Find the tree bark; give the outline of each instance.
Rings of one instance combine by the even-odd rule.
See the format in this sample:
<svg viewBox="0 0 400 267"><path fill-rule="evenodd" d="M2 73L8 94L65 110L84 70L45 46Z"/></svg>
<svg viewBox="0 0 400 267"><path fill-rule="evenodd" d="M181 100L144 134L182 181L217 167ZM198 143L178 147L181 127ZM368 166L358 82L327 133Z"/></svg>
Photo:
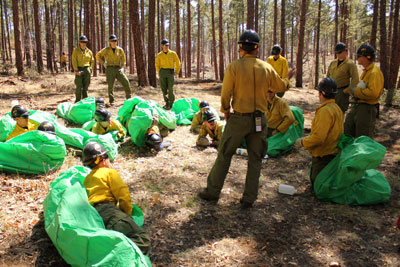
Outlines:
<svg viewBox="0 0 400 267"><path fill-rule="evenodd" d="M179 58L181 58L181 54L180 33L180 1L178 0L176 0L176 52ZM198 11L200 14L200 2L198 2ZM182 67L179 73L179 77L182 77Z"/></svg>
<svg viewBox="0 0 400 267"><path fill-rule="evenodd" d="M224 76L224 54L223 35L223 1L221 0L219 0L219 73L220 73L219 77L221 81L223 80Z"/></svg>
<svg viewBox="0 0 400 267"><path fill-rule="evenodd" d="M134 50L133 33L133 25L129 22L128 32L129 32L128 36L129 42L129 62L130 74L134 74L134 64L135 66L134 57Z"/></svg>
<svg viewBox="0 0 400 267"><path fill-rule="evenodd" d="M127 40L126 29L127 19L126 15L127 11L127 0L122 0L122 47L126 53L127 51Z"/></svg>
<svg viewBox="0 0 400 267"><path fill-rule="evenodd" d="M16 63L17 71L17 75L19 76L23 75L24 71L21 41L21 34L19 26L19 13L18 0L13 0L12 2L13 16L14 32L15 52Z"/></svg>
<svg viewBox="0 0 400 267"><path fill-rule="evenodd" d="M274 0L274 9L273 26L273 44L277 44L277 27L278 13L278 9L277 0Z"/></svg>
<svg viewBox="0 0 400 267"><path fill-rule="evenodd" d="M197 8L197 46L197 59L196 76L197 80L200 80L200 64L201 66L200 53L201 49L200 47L201 39L200 41L201 35L201 28L200 23L201 25L201 18L200 20L201 13L200 8L201 10L200 2L199 0ZM176 1L179 2L179 0Z"/></svg>
<svg viewBox="0 0 400 267"><path fill-rule="evenodd" d="M187 70L186 77L191 77L191 7L190 0L187 0L187 40Z"/></svg>
<svg viewBox="0 0 400 267"><path fill-rule="evenodd" d="M27 10L27 5L26 0L22 0L23 19L24 25L24 50L26 62L27 67L31 67L31 53L30 55L31 45L30 33L29 24L29 20Z"/></svg>
<svg viewBox="0 0 400 267"><path fill-rule="evenodd" d="M387 50L386 21L386 0L381 0L380 3L380 43L379 41L380 49L380 68L383 74L384 78L384 88L388 88L388 76L387 65L388 67L387 60L388 60L387 55Z"/></svg>
<svg viewBox="0 0 400 267"><path fill-rule="evenodd" d="M51 28L50 14L49 9L47 2L47 0L44 0L45 10L46 36L46 53L47 69L52 73L54 72L53 65L53 60L52 56L51 47L52 41L51 43L52 36L51 38L52 33Z"/></svg>
<svg viewBox="0 0 400 267"><path fill-rule="evenodd" d="M148 86L148 81L145 66L144 60L143 47L140 21L139 20L139 11L138 0L129 0L130 18L130 25L133 26L132 32L133 30L134 47L135 53L136 65L138 76L138 86Z"/></svg>
<svg viewBox="0 0 400 267"><path fill-rule="evenodd" d="M282 49L282 55L285 56L286 52L286 27L285 16L286 18L285 11L285 0L281 0L281 32L280 45Z"/></svg>
<svg viewBox="0 0 400 267"><path fill-rule="evenodd" d="M114 9L113 7L114 13L114 28L113 33L119 37L118 34L118 11L117 0L114 0Z"/></svg>
<svg viewBox="0 0 400 267"><path fill-rule="evenodd" d="M35 35L36 47L36 51L37 71L42 74L43 68L42 50L41 39L41 21L39 18L39 9L38 0L33 0L34 17L35 23Z"/></svg>
<svg viewBox="0 0 400 267"><path fill-rule="evenodd" d="M378 23L379 5L379 0L375 0L374 2L373 11L373 16L371 32L370 42L369 42L372 47L376 48L376 44L377 28Z"/></svg>
<svg viewBox="0 0 400 267"><path fill-rule="evenodd" d="M302 87L303 66L303 62L304 40L304 36L306 20L307 0L301 0L300 16L299 23L298 41L297 45L296 66L296 87Z"/></svg>
<svg viewBox="0 0 400 267"><path fill-rule="evenodd" d="M162 36L161 37L160 22L160 0L157 0L157 51L160 51L161 49L160 45ZM180 76L181 77L182 70L181 69ZM179 0L177 0L178 4L179 6Z"/></svg>
<svg viewBox="0 0 400 267"><path fill-rule="evenodd" d="M96 40L97 40L96 31L96 30L95 9L95 0L91 0L90 5L90 11L91 9L90 16L90 23L91 27L90 28L92 42L91 40L91 49L94 55L97 53ZM97 77L97 64L95 56L94 58L94 64L93 77Z"/></svg>
<svg viewBox="0 0 400 267"><path fill-rule="evenodd" d="M88 40L87 47L90 49L92 49L92 42L93 44L92 35L91 17L90 2L92 0L84 0L84 13L85 27L84 25L85 33L83 33L87 36Z"/></svg>
<svg viewBox="0 0 400 267"><path fill-rule="evenodd" d="M114 30L113 19L113 0L109 0L109 26L108 24L109 28L109 35L112 35Z"/></svg>
<svg viewBox="0 0 400 267"><path fill-rule="evenodd" d="M247 29L254 29L254 0L247 0Z"/></svg>
<svg viewBox="0 0 400 267"><path fill-rule="evenodd" d="M321 13L321 0L318 0L318 12L317 21L316 36L316 40L315 59L315 79L314 84L317 85L319 80L319 57L320 35L320 31Z"/></svg>
<svg viewBox="0 0 400 267"><path fill-rule="evenodd" d="M255 0L255 26L254 28L257 33L258 33L259 27L259 13L258 15L259 11L259 0Z"/></svg>
<svg viewBox="0 0 400 267"><path fill-rule="evenodd" d="M149 0L149 4L148 23L148 75L150 85L154 87L157 87L156 75L155 64L155 42L154 44L155 36L155 1L157 0Z"/></svg>
<svg viewBox="0 0 400 267"><path fill-rule="evenodd" d="M3 6L3 2L4 1L0 0L0 7L1 25L1 44L2 52L1 50L3 63L5 63L6 59L7 50L6 41L5 33L4 28Z"/></svg>
<svg viewBox="0 0 400 267"><path fill-rule="evenodd" d="M9 18L7 8L8 10L8 4L7 0L4 0L5 19L6 20L7 36L8 41L9 55L10 63L13 63L11 47L10 34L10 30L11 32L9 25Z"/></svg>
<svg viewBox="0 0 400 267"><path fill-rule="evenodd" d="M215 30L215 26L214 22L215 18L214 13L214 0L211 0L211 8L212 32L212 55L214 67L215 76L215 80L218 80L218 67L216 53L216 45Z"/></svg>
<svg viewBox="0 0 400 267"><path fill-rule="evenodd" d="M338 37L339 21L339 0L335 0L335 33L334 31L335 37L334 35L335 41L335 46L338 42ZM336 53L335 56L336 58Z"/></svg>

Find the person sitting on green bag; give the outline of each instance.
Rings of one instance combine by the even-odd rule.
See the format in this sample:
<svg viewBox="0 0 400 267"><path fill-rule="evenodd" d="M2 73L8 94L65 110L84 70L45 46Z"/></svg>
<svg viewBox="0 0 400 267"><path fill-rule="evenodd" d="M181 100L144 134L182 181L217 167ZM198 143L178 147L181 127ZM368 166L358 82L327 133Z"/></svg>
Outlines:
<svg viewBox="0 0 400 267"><path fill-rule="evenodd" d="M15 105L12 109L11 112L11 116L16 122L16 124L13 130L9 135L6 140L7 141L26 132L38 129L39 123L36 122L28 119L30 114L23 106L19 105Z"/></svg>
<svg viewBox="0 0 400 267"><path fill-rule="evenodd" d="M312 122L310 135L302 139L298 138L295 145L304 147L312 155L311 176L311 182L314 183L316 178L318 175L341 150L337 147L340 139L340 135L344 133L344 116L342 111L339 106L335 103L335 96L337 92L337 86L335 81L331 78L324 78L315 89L319 91L318 93L321 104L316 110L314 118Z"/></svg>
<svg viewBox="0 0 400 267"><path fill-rule="evenodd" d="M143 254L149 256L151 249L151 242L150 235L137 225L131 216L132 210L132 202L128 186L124 183L116 169L112 169L106 150L103 146L95 142L89 142L83 149L82 161L85 166L91 168L91 172L87 175L83 183L88 195L88 201L97 211L102 218L106 229L118 231L122 233L132 240L141 250Z"/></svg>
<svg viewBox="0 0 400 267"><path fill-rule="evenodd" d="M126 134L120 122L116 120L111 118L111 114L110 112L106 110L101 108L102 109L97 109L95 112L95 116L96 124L92 127L92 132L100 135L113 131L118 130L117 138L123 138Z"/></svg>
<svg viewBox="0 0 400 267"><path fill-rule="evenodd" d="M190 131L194 132L195 133L199 133L203 123L203 115L206 110L215 110L209 105L208 101L204 100L199 103L200 111L197 112L194 116L191 124ZM218 116L217 118L216 116L217 120L219 120Z"/></svg>
<svg viewBox="0 0 400 267"><path fill-rule="evenodd" d="M289 106L284 99L279 97L275 93L268 89L267 99L268 103L267 110L265 113L267 119L268 135L266 136L270 137L280 132L280 133L284 134L295 120L294 116Z"/></svg>
<svg viewBox="0 0 400 267"><path fill-rule="evenodd" d="M196 143L197 146L206 147L210 146L214 147L218 147L218 145L222 135L224 126L222 122L217 121L217 118L215 114L209 110L206 110L203 115L203 123L197 140ZM212 140L211 142L207 137L208 134Z"/></svg>

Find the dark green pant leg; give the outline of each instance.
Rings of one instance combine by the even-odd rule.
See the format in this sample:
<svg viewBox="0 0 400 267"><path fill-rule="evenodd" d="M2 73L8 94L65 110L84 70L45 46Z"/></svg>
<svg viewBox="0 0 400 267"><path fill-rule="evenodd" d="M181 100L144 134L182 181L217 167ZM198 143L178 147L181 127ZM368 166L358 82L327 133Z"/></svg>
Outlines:
<svg viewBox="0 0 400 267"><path fill-rule="evenodd" d="M375 127L377 109L375 105L363 104L358 104L357 111L355 117L355 138L359 137L360 136L367 136L373 139Z"/></svg>
<svg viewBox="0 0 400 267"><path fill-rule="evenodd" d="M229 119L227 123L218 148L218 155L213 167L207 179L207 192L212 195L218 197L221 191L229 169L231 161L231 159L237 148L241 143L244 137L248 134L251 129L251 117L244 117L236 115L232 115Z"/></svg>
<svg viewBox="0 0 400 267"><path fill-rule="evenodd" d="M343 94L343 89L338 89L337 93L335 97L335 102L341 109L344 114L348 109L349 105L349 95L344 93Z"/></svg>
<svg viewBox="0 0 400 267"><path fill-rule="evenodd" d="M116 77L117 79L121 84L122 85L125 92L126 98L127 99L131 98L131 91L129 81L127 77L121 67L121 69L118 70Z"/></svg>
<svg viewBox="0 0 400 267"><path fill-rule="evenodd" d="M168 95L169 105L171 108L175 100L175 97L173 89L174 83L174 70L169 70L168 81Z"/></svg>
<svg viewBox="0 0 400 267"><path fill-rule="evenodd" d="M74 82L76 86L75 94L76 98L75 102L77 102L81 100L82 94L83 82L83 78L81 76L83 75L75 75L75 79Z"/></svg>
<svg viewBox="0 0 400 267"><path fill-rule="evenodd" d="M355 117L357 109L356 110L356 105L353 105L350 110L346 117L344 124L344 134L355 137L356 132L355 131Z"/></svg>
<svg viewBox="0 0 400 267"><path fill-rule="evenodd" d="M335 158L336 155L326 155L328 156L318 157L312 157L311 174L311 179L312 185L314 184L315 180L320 172L328 165L331 160Z"/></svg>
<svg viewBox="0 0 400 267"><path fill-rule="evenodd" d="M273 132L275 129L273 128L267 128L267 138L271 137Z"/></svg>
<svg viewBox="0 0 400 267"><path fill-rule="evenodd" d="M167 106L169 105L168 92L168 71L164 69L160 69L159 74L160 86L163 94L164 100Z"/></svg>
<svg viewBox="0 0 400 267"><path fill-rule="evenodd" d="M83 99L88 97L88 88L90 84L91 80L91 73L89 72L89 68L85 68L82 73L81 75L83 80L82 97Z"/></svg>
<svg viewBox="0 0 400 267"><path fill-rule="evenodd" d="M151 242L150 235L148 234L134 222L132 218L121 210L111 203L105 203L103 204L94 205L96 209L102 218L104 222L106 229L113 230L120 232L124 234L129 238L140 248L144 255L149 256L151 248Z"/></svg>
<svg viewBox="0 0 400 267"><path fill-rule="evenodd" d="M106 70L106 78L108 86L108 90L109 102L112 103L114 102L114 97L113 92L114 84L117 74L118 69L116 68L111 67L107 67Z"/></svg>

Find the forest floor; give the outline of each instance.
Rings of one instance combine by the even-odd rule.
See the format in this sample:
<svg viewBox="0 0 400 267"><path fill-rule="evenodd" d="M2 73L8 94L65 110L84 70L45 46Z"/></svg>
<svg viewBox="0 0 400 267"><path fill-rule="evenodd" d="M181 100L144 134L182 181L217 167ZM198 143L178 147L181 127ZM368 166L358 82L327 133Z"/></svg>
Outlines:
<svg viewBox="0 0 400 267"><path fill-rule="evenodd" d="M145 217L144 227L152 236L152 262L154 266L328 266L335 261L342 266L400 266L400 241L396 221L400 213L400 110L398 106L393 108L381 108L381 117L377 123L375 140L387 147L387 153L379 169L391 184L392 196L387 203L368 206L348 206L322 202L315 198L310 188L308 176L311 157L306 150L296 148L289 153L275 158L269 158L263 166L260 181L259 197L252 209L244 211L240 209L239 200L242 194L247 166L247 158L235 155L219 201L217 205L206 203L196 196L197 192L206 186L206 179L217 155L216 149L198 150L195 145L196 136L189 132L189 126L179 127L164 139L171 142L171 150L153 154L148 149L136 147L128 138L120 145L119 153L113 164L129 187L133 201L143 210ZM59 171L45 175L33 175L0 174L0 266L67 266L56 250L44 229L43 210L42 203L48 192L49 185L61 172L74 165L81 165L81 159L70 153ZM12 76L0 77L0 115L10 111L12 99L16 99L30 110L42 110L54 113L58 104L63 101L74 101L74 75L67 73L20 79ZM208 80L199 82L190 79L178 79L175 88L177 98L190 97L207 100L219 111L221 83ZM318 100L316 91L309 88L292 88L284 95L289 104L301 107L304 111L306 136L309 132ZM163 104L160 88L136 88L135 76L130 76L134 94ZM104 74L92 79L89 96L102 96L107 100L107 87ZM116 105L109 110L115 115L124 102L124 92L118 83L116 93ZM282 182L297 187L297 193L292 196L279 194L277 188Z"/></svg>

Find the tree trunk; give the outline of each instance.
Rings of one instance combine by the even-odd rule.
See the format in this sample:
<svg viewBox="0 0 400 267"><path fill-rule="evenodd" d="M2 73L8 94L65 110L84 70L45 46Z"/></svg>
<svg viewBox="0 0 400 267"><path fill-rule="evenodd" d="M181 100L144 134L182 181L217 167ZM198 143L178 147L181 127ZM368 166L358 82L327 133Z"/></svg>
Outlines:
<svg viewBox="0 0 400 267"><path fill-rule="evenodd" d="M187 70L186 77L191 77L191 9L190 0L187 0Z"/></svg>
<svg viewBox="0 0 400 267"><path fill-rule="evenodd" d="M127 19L126 15L127 9L127 0L122 0L122 47L126 53L127 51L127 40L126 29Z"/></svg>
<svg viewBox="0 0 400 267"><path fill-rule="evenodd" d="M22 0L23 19L24 25L24 48L26 63L28 67L31 67L31 53L30 55L31 45L30 33L29 24L29 20L27 10L27 5L26 0Z"/></svg>
<svg viewBox="0 0 400 267"><path fill-rule="evenodd" d="M161 38L163 39L167 38L165 36L165 32L164 17L164 7L162 7L161 12Z"/></svg>
<svg viewBox="0 0 400 267"><path fill-rule="evenodd" d="M160 0L157 0L157 51L160 51L161 49L160 45L162 36L161 37L160 20ZM181 69L180 76L181 78L182 72L182 70ZM179 4L179 0L177 0L178 6Z"/></svg>
<svg viewBox="0 0 400 267"><path fill-rule="evenodd" d="M381 0L380 3L380 43L379 41L380 49L380 68L383 74L384 78L384 88L388 88L388 76L387 65L388 67L387 60L387 50L386 21L386 0Z"/></svg>
<svg viewBox="0 0 400 267"><path fill-rule="evenodd" d="M257 33L258 33L259 27L259 0L255 0L255 26L254 28Z"/></svg>
<svg viewBox="0 0 400 267"><path fill-rule="evenodd" d="M200 20L201 13L200 9L201 9L200 5L200 1L198 2L197 11L197 49L197 61L196 72L196 76L197 80L200 80L200 67L201 63L200 58L200 45L201 39L200 41L201 33L201 28L200 23L201 25L201 18ZM179 0L176 1L179 2Z"/></svg>
<svg viewBox="0 0 400 267"><path fill-rule="evenodd" d="M129 41L129 62L130 74L134 74L134 64L135 66L134 57L134 50L133 33L133 26L129 21L129 25L128 29L129 33L128 35Z"/></svg>
<svg viewBox="0 0 400 267"><path fill-rule="evenodd" d="M51 25L49 8L47 4L47 0L44 0L45 10L46 36L46 54L47 68L52 74L54 71L53 66L53 62L51 48L51 43L52 45L51 38L52 33L51 29Z"/></svg>
<svg viewBox="0 0 400 267"><path fill-rule="evenodd" d="M145 43L145 14L144 15L145 4L144 0L140 0L140 15L141 13L140 17L141 29L142 37L142 41Z"/></svg>
<svg viewBox="0 0 400 267"><path fill-rule="evenodd" d="M4 28L3 6L3 2L4 1L0 0L0 7L1 25L1 37L2 59L4 64L6 60L7 49L6 42L6 40Z"/></svg>
<svg viewBox="0 0 400 267"><path fill-rule="evenodd" d="M219 0L219 73L220 73L219 77L221 81L223 80L224 76L224 54L223 35L223 1L221 0Z"/></svg>
<svg viewBox="0 0 400 267"><path fill-rule="evenodd" d="M155 36L155 1L157 0L149 0L149 4L148 23L148 70L149 82L151 86L156 87L157 87L156 75L155 64L155 42L154 44Z"/></svg>
<svg viewBox="0 0 400 267"><path fill-rule="evenodd" d="M299 23L298 41L297 45L296 66L296 87L302 87L303 65L303 60L304 40L304 36L306 20L307 0L301 0L300 16Z"/></svg>
<svg viewBox="0 0 400 267"><path fill-rule="evenodd" d="M399 45L400 47L399 28L399 18L400 0L396 0L394 9L393 22L392 45L391 47L390 66L388 88L388 90L385 102L386 105L390 105L392 104L396 89L396 80L398 75L400 62L398 59L400 58L400 50Z"/></svg>
<svg viewBox="0 0 400 267"><path fill-rule="evenodd" d="M102 44L100 30L101 21L100 19L101 13L99 9L99 1L97 0L95 0L95 13L96 19L95 17L96 23L96 46L97 50L103 49L102 48ZM98 68L98 72L101 73L102 71L102 66L100 66L99 68L97 64L95 67L96 70ZM95 59L95 54L94 57Z"/></svg>
<svg viewBox="0 0 400 267"><path fill-rule="evenodd" d="M59 43L59 55L58 57L59 59L63 51L64 42L63 37L63 30L64 32L63 23L63 1L57 3L59 15L58 18L58 23L59 37L58 35Z"/></svg>
<svg viewBox="0 0 400 267"><path fill-rule="evenodd" d="M390 0L390 6L389 17L388 34L387 38L388 42L388 46L391 47L391 43L390 43L392 39L393 30L392 26L393 26L394 7L394 0Z"/></svg>
<svg viewBox="0 0 400 267"><path fill-rule="evenodd" d="M34 17L35 23L35 36L36 46L36 50L37 56L36 54L37 68L37 69L40 74L43 70L42 48L41 43L41 21L39 18L39 9L38 0L33 0Z"/></svg>
<svg viewBox="0 0 400 267"><path fill-rule="evenodd" d="M291 62L290 64L293 68L294 64L293 60L294 58L294 26L295 28L294 21L294 17L295 17L293 13L291 21L291 57L290 62Z"/></svg>
<svg viewBox="0 0 400 267"><path fill-rule="evenodd" d="M339 21L339 0L335 0L335 33L334 31L335 37L334 35L335 39L335 46L338 42L338 37ZM335 56L336 58L336 53Z"/></svg>
<svg viewBox="0 0 400 267"><path fill-rule="evenodd" d="M317 85L319 80L319 53L320 39L319 41L320 35L320 31L321 13L321 0L318 0L318 12L317 21L316 36L316 40L315 59L315 78L314 85Z"/></svg>
<svg viewBox="0 0 400 267"><path fill-rule="evenodd" d="M215 80L218 80L218 69L216 53L216 45L215 30L215 26L214 22L215 18L214 13L214 0L211 0L211 8L212 32L212 59L214 66L215 76Z"/></svg>
<svg viewBox="0 0 400 267"><path fill-rule="evenodd" d="M109 26L108 24L109 28L109 35L112 35L114 30L113 19L113 0L109 0Z"/></svg>
<svg viewBox="0 0 400 267"><path fill-rule="evenodd" d="M79 18L79 36L83 35L82 34L82 16L83 4L83 0L81 0L80 3Z"/></svg>
<svg viewBox="0 0 400 267"><path fill-rule="evenodd" d="M97 53L96 40L97 40L96 31L96 30L95 9L95 0L91 0L90 5L91 12L90 13L90 20L91 30L90 28L91 36L91 40L92 38L91 45L91 49L94 55ZM97 67L96 58L94 57L94 64L93 77L97 77Z"/></svg>
<svg viewBox="0 0 400 267"><path fill-rule="evenodd" d="M118 11L117 0L114 0L114 9L113 7L114 15L114 28L113 33L118 36Z"/></svg>
<svg viewBox="0 0 400 267"><path fill-rule="evenodd" d="M278 9L277 0L274 0L274 9L273 26L273 44L277 44L277 29L278 13Z"/></svg>
<svg viewBox="0 0 400 267"><path fill-rule="evenodd" d="M168 6L169 8L169 17L168 34L168 39L171 43L172 41L172 27L173 23L172 14L172 7L171 0L169 0Z"/></svg>
<svg viewBox="0 0 400 267"><path fill-rule="evenodd" d="M90 1L92 0L84 0L84 9L85 25L84 30L85 28L85 35L87 36L88 40L87 47L90 49L92 49L92 44L93 42L92 37L92 33L91 16L91 12L92 14L90 7Z"/></svg>
<svg viewBox="0 0 400 267"><path fill-rule="evenodd" d="M285 0L281 0L281 32L280 45L282 49L282 55L285 56L286 52L286 33L285 10Z"/></svg>
<svg viewBox="0 0 400 267"><path fill-rule="evenodd" d="M133 26L133 33L134 45L136 64L138 76L138 86L148 86L148 81L145 66L143 50L143 45L141 37L142 36L141 31L141 27L139 19L139 11L138 0L129 0L130 18L130 25Z"/></svg>
<svg viewBox="0 0 400 267"><path fill-rule="evenodd" d="M9 18L7 8L8 8L8 4L7 0L4 0L5 19L6 20L7 36L8 41L9 55L10 62L11 64L13 63L11 47L10 32L11 30L9 24Z"/></svg>
<svg viewBox="0 0 400 267"><path fill-rule="evenodd" d="M12 2L13 16L14 32L15 50L15 54L17 71L17 75L19 76L23 75L24 71L21 41L21 33L19 27L19 13L18 0L13 0Z"/></svg>
<svg viewBox="0 0 400 267"><path fill-rule="evenodd" d="M55 5L55 3L54 3L50 6L49 7L50 20L51 28L51 43L50 47L51 51L51 57L54 71L58 74L58 70L55 53L56 49L56 36L57 16L57 9ZM56 17L56 18L54 17L55 15Z"/></svg>
<svg viewBox="0 0 400 267"><path fill-rule="evenodd" d="M179 58L181 58L181 54L180 33L180 4L179 6L180 1L178 0L176 0L176 52ZM179 73L179 77L182 77L182 67ZM200 12L200 2L198 2L198 12Z"/></svg>
<svg viewBox="0 0 400 267"><path fill-rule="evenodd" d="M247 29L254 29L254 0L247 0Z"/></svg>

